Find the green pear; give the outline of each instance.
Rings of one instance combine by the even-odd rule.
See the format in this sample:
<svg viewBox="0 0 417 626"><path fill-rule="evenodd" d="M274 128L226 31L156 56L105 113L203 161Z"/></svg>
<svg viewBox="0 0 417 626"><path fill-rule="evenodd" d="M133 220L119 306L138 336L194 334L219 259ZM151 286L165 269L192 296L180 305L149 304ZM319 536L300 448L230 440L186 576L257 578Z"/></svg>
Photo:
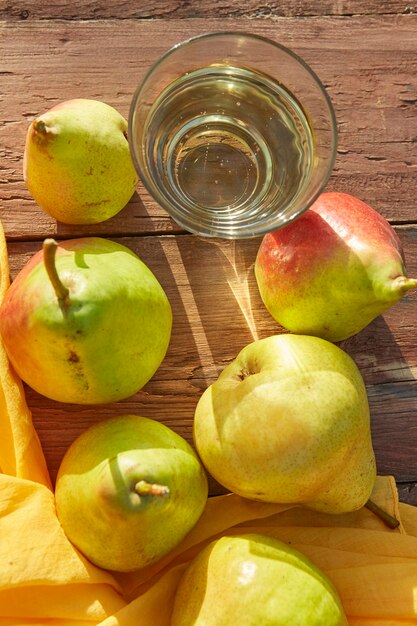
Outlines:
<svg viewBox="0 0 417 626"><path fill-rule="evenodd" d="M194 423L194 441L203 464L216 480L230 490L246 498L270 502L302 504L312 509L328 513L342 513L356 510L366 504L373 488L376 474L375 461L371 440L369 408L364 382L354 361L341 349L328 341L315 337L284 334L255 341L244 348L233 362L226 367L215 382L204 392L197 405Z"/></svg>
<svg viewBox="0 0 417 626"><path fill-rule="evenodd" d="M180 436L166 426L154 420L133 415L125 415L103 421L87 429L73 443L65 454L58 472L55 494L58 518L69 540L92 562L102 568L123 572L139 569L159 559L175 547L196 523L205 506L208 492L207 481L203 468L191 446Z"/></svg>
<svg viewBox="0 0 417 626"><path fill-rule="evenodd" d="M9 289L0 308L0 333L8 355L17 373L28 385L46 397L63 402L90 404L118 401L134 394L152 377L165 356L170 339L172 320L171 307L165 292L149 268L129 248L109 240L93 237L68 240L57 245L54 240L46 240L42 250L35 254L18 275Z"/></svg>
<svg viewBox="0 0 417 626"><path fill-rule="evenodd" d="M211 543L199 553L187 568L180 582L175 598L171 626L343 626L348 624L341 601L331 582L305 555L274 538L258 534L249 534L223 537Z"/></svg>
<svg viewBox="0 0 417 626"><path fill-rule="evenodd" d="M375 318L396 303L411 289L417 288L417 279L407 278L403 252L400 240L391 225L378 213L359 199L345 193L332 192L322 194L305 213L288 225L264 236L259 248L255 264L255 274L261 297L272 317L289 331L300 334L313 335L335 342L343 340L357 333L364 328Z"/></svg>
<svg viewBox="0 0 417 626"><path fill-rule="evenodd" d="M100 101L85 99L73 99L59 104L34 120L28 129L24 157L24 179L31 194L44 211L59 221L70 224L86 224L102 222L118 213L128 202L135 190L138 180L131 157L127 137L127 122L114 108Z"/></svg>

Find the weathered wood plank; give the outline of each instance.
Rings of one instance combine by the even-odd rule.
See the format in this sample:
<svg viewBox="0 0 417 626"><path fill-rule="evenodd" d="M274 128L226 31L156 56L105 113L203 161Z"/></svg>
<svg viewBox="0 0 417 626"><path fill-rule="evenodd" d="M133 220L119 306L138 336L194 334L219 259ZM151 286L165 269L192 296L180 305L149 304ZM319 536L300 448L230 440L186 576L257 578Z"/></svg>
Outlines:
<svg viewBox="0 0 417 626"><path fill-rule="evenodd" d="M53 477L67 445L91 423L115 413L136 412L160 419L191 440L192 416L201 392L248 341L280 331L261 304L251 268L259 241L223 242L208 241L189 236L159 236L132 238L136 235L170 233L181 231L140 187L132 202L115 218L95 227L69 227L56 223L41 212L24 188L21 171L25 132L32 118L63 99L79 96L106 100L127 116L131 94L150 64L169 46L187 37L210 30L239 29L259 33L288 45L308 61L326 84L336 109L340 132L338 159L328 187L359 195L395 223L417 222L414 205L417 190L416 41L417 23L414 6L396 0L374 3L363 0L338 2L316 0L260 3L250 0L242 5L223 1L135 3L130 0L101 3L91 0L81 1L76 8L62 0L32 3L8 0L0 10L1 23L0 100L3 113L0 123L0 216L9 239L12 276L40 244L32 243L49 235L65 238L90 234L128 238L121 240L141 255L163 283L174 308L174 329L169 354L151 382L134 397L123 402L99 407L54 404L27 388L27 395ZM416 294L411 294L366 329L342 345L357 361L367 385L372 416L373 439L380 473L393 473L400 482L400 498L415 503L415 484L417 478L415 413L417 408L415 334L416 322ZM410 275L417 275L417 227L398 228L404 242ZM280 18L280 12L288 16L323 16L310 19ZM328 16L353 13L364 15L347 19ZM206 16L204 20L164 19ZM384 17L363 17L367 13L381 13ZM212 16L244 19L208 19ZM247 17L274 17L249 21ZM212 483L211 493L219 489ZM58 17L64 20L43 20Z"/></svg>
<svg viewBox="0 0 417 626"><path fill-rule="evenodd" d="M411 505L417 506L417 483L401 483L397 485L398 489L398 493L400 501L407 503Z"/></svg>
<svg viewBox="0 0 417 626"><path fill-rule="evenodd" d="M46 29L43 20L3 22L1 31L0 82L0 103L3 113L0 123L0 215L9 240L40 239L47 235L68 236L87 233L123 235L180 231L139 185L138 194L118 216L98 226L70 228L57 224L40 210L25 188L22 178L22 161L26 131L31 119L60 101L74 97L96 98L106 101L127 116L134 89L152 63L172 44L198 33L223 29L247 29L286 44L304 57L327 86L335 106L340 134L338 159L328 187L357 195L371 204L394 223L406 223L415 220L414 200L417 195L417 63L416 48L417 15L309 19L283 18L250 22L246 19L158 20L109 20L80 22L50 21ZM35 3L37 8L48 3Z"/></svg>
<svg viewBox="0 0 417 626"><path fill-rule="evenodd" d="M102 19L115 18L124 19L128 18L147 19L175 19L213 17L237 18L244 17L253 19L295 16L301 17L335 15L341 16L377 14L407 14L417 12L416 5L406 0L383 0L376 2L365 0L347 0L335 2L331 0L288 0L284 2L277 0L270 0L260 3L256 0L248 0L243 3L232 0L195 0L191 3L187 0L155 0L151 2L138 2L134 0L114 0L104 3L97 0L81 0L75 4L69 3L65 0L38 0L34 3L27 0L6 0L5 7L0 9L0 19L26 19L30 18L51 19L57 18L72 19Z"/></svg>
<svg viewBox="0 0 417 626"><path fill-rule="evenodd" d="M53 477L66 448L88 425L109 416L131 412L162 420L191 441L194 410L201 393L236 355L243 346L252 341L282 331L281 327L272 320L261 302L253 272L253 265L260 240L233 242L202 239L190 235L126 238L120 241L138 253L154 272L164 287L171 302L174 316L173 335L167 356L152 380L136 396L115 404L92 407L65 405L48 400L27 388L27 396ZM357 362L367 386L372 418L372 431L379 472L393 474L400 481L417 481L417 458L415 452L417 445L416 413L417 409L417 356L415 350L415 329L417 325L417 293L412 293L361 332L341 345ZM417 226L397 229L404 244L410 275L417 275ZM11 273L13 277L40 244L33 243L9 243ZM212 492L217 491L216 485L212 484Z"/></svg>

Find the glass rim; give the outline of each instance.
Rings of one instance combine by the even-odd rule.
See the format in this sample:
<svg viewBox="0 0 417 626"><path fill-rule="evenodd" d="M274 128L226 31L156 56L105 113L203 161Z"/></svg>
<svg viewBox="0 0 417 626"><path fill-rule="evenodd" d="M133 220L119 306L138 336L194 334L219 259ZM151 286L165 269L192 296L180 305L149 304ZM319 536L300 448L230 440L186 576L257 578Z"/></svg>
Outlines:
<svg viewBox="0 0 417 626"><path fill-rule="evenodd" d="M306 70L318 87L325 100L330 119L330 129L332 140L332 146L325 173L315 192L311 196L294 215L289 215L281 225L283 227L302 215L315 201L323 191L332 173L337 155L338 136L337 121L332 101L320 78L307 62L295 52L286 46L267 37L246 31L236 30L237 31L226 30L222 31L210 31L189 37L169 47L149 68L134 92L130 105L128 121L128 140L132 159L141 181L147 191L151 196L168 214L177 224L185 230L200 236L215 237L226 239L251 238L263 235L281 226L278 220L272 227L269 219L253 228L251 233L246 234L237 232L229 233L223 230L217 232L201 231L189 225L188 221L182 219L181 215L166 202L162 194L157 193L148 180L148 175L144 172L136 155L132 131L137 104L150 78L153 74L164 61L179 50L184 48L193 43L208 39L219 37L243 37L249 40L256 40L275 48L289 56Z"/></svg>

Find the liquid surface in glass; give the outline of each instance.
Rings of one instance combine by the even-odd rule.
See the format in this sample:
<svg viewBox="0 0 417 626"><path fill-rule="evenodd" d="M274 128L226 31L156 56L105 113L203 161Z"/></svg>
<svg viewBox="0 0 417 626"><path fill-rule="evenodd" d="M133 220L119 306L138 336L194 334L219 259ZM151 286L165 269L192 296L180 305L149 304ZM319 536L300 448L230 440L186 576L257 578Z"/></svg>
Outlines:
<svg viewBox="0 0 417 626"><path fill-rule="evenodd" d="M229 228L246 227L247 223L268 217L286 209L308 184L314 157L314 142L309 122L299 103L285 87L267 76L246 68L214 65L184 75L166 87L150 110L144 131L148 165L151 177L168 202L196 224Z"/></svg>

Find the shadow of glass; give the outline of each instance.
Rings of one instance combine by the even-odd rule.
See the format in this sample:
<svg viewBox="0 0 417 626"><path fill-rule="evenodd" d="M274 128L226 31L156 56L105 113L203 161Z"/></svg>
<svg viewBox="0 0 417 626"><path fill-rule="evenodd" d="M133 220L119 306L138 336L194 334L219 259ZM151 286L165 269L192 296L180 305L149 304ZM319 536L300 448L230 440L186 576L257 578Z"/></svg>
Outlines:
<svg viewBox="0 0 417 626"><path fill-rule="evenodd" d="M168 233L184 233L183 229L175 223L163 209L144 191L143 186L139 183L137 189L127 204L117 214L105 221L95 224L73 225L56 222L56 237L64 239L82 237L100 236L113 238L127 235L134 236L142 236L155 233L161 234Z"/></svg>
<svg viewBox="0 0 417 626"><path fill-rule="evenodd" d="M270 317L261 301L253 270L256 254L260 243L260 239L230 240L206 239L195 237L190 240L183 238L176 238L176 263L181 266L187 291L192 294L194 305L194 313L190 315L193 332L198 328L199 336L204 335L204 341L208 346L214 367L204 367L207 363L206 351L200 355L200 371L195 373L195 378L204 377L208 383L214 382L213 374L220 373L226 364L230 362L245 345L268 335L283 332L282 328Z"/></svg>

